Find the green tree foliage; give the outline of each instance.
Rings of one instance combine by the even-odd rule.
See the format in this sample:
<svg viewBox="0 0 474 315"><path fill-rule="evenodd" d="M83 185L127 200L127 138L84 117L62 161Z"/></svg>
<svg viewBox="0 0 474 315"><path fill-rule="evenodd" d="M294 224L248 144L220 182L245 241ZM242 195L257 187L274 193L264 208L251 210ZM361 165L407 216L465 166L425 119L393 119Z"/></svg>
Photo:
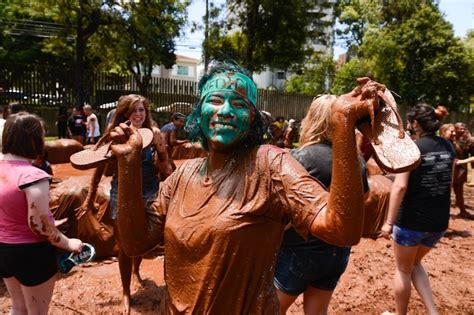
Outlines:
<svg viewBox="0 0 474 315"><path fill-rule="evenodd" d="M187 1L173 0L152 0L130 1L102 0L8 0L0 3L1 34L2 44L0 50L0 60L47 63L55 62L64 65L75 65L77 105L84 104L84 71L100 70L121 72L129 71L135 75L141 92L145 94L152 67L161 64L170 67L175 63L175 45L173 39L179 36L181 27L185 24ZM55 30L30 36L23 34L11 35L22 28L20 19L35 22L53 23ZM49 24L39 26L33 31L37 32ZM28 47L27 42L34 43Z"/></svg>
<svg viewBox="0 0 474 315"><path fill-rule="evenodd" d="M362 45L364 36L367 31L372 28L378 28L379 24L382 20L381 15L381 4L379 0L342 0L338 2L337 10L337 14L341 27L336 30L336 34L343 40L350 56L357 56L360 45Z"/></svg>
<svg viewBox="0 0 474 315"><path fill-rule="evenodd" d="M345 63L343 67L337 71L332 85L331 92L337 95L345 94L353 89L355 85L355 79L359 77L371 76L370 68L364 59L353 58L349 62Z"/></svg>
<svg viewBox="0 0 474 315"><path fill-rule="evenodd" d="M353 1L358 4L358 8L345 1L346 7L341 6L341 14L361 10L357 16L363 19L369 6L373 12L378 12L379 21L375 21L372 17L364 22L348 19L344 21L355 24L347 27L358 39L350 56L357 56L368 68L375 79L384 83L392 90L401 96L399 103L406 106L411 106L422 100L433 105L442 104L454 110L468 102L472 80L472 76L466 75L466 71L469 67L469 54L458 38L454 36L452 25L445 20L434 1L392 1L376 2L369 0ZM345 80L338 80L343 76L338 74L336 80L338 90ZM340 70L350 74L352 70L346 71L345 67L354 67L354 63L349 63ZM355 85L352 83L342 90L348 91Z"/></svg>
<svg viewBox="0 0 474 315"><path fill-rule="evenodd" d="M309 52L306 46L307 39L310 34L311 15L309 11L314 5L314 1L306 0L236 0L228 3L227 9L228 13L226 22L227 33L223 34L216 31L210 34L209 50L212 57L233 57L252 72L263 70L266 66L285 70L304 61Z"/></svg>
<svg viewBox="0 0 474 315"><path fill-rule="evenodd" d="M303 69L301 74L292 74L285 84L285 90L288 92L302 93L312 95L316 95L329 92L329 88L331 81L335 74L335 64L331 56L322 56L316 53L315 56L311 61L311 63L306 64Z"/></svg>
<svg viewBox="0 0 474 315"><path fill-rule="evenodd" d="M19 63L29 63L59 65L73 65L73 59L69 58L63 54L52 54L46 46L45 42L50 39L64 35L66 32L63 26L54 22L49 16L39 15L35 15L35 11L31 6L30 1L20 0L6 0L0 2L0 61L4 62ZM35 19L31 20L34 15Z"/></svg>
<svg viewBox="0 0 474 315"><path fill-rule="evenodd" d="M171 68L176 62L174 39L180 35L180 31L186 20L186 8L189 3L176 0L127 1L121 6L121 15L115 15L110 26L99 29L97 37L92 42L91 55L101 61L103 67L121 72L127 71L133 74L139 86L140 92L146 96L154 65L163 65L167 68Z"/></svg>

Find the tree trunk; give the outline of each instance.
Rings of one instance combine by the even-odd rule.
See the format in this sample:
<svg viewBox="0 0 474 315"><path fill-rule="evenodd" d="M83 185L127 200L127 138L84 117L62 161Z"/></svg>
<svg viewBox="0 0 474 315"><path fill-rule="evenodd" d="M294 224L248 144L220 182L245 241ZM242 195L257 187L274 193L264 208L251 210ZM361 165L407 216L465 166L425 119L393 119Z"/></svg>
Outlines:
<svg viewBox="0 0 474 315"><path fill-rule="evenodd" d="M82 106L84 105L84 86L83 82L84 74L84 61L85 47L83 25L83 0L79 0L80 6L78 13L78 16L76 32L76 46L75 79L76 105L75 107L82 110Z"/></svg>

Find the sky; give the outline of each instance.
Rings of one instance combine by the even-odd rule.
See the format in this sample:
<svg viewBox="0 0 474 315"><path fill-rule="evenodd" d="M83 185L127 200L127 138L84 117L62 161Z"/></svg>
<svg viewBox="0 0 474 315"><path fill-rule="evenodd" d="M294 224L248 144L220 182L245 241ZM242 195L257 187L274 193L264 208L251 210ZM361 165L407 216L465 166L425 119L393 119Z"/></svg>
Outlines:
<svg viewBox="0 0 474 315"><path fill-rule="evenodd" d="M445 14L446 19L453 25L455 35L459 37L464 37L469 29L474 29L474 0L441 0L439 6L441 12ZM204 36L202 31L193 33L190 33L189 28L185 31L185 35L177 41L177 54L178 54L198 59L201 59L201 55L202 51L201 46ZM193 0L192 3L188 9L188 16L189 22L194 21L202 23L202 18L205 13L205 0ZM336 44L334 48L334 55L335 57L344 52L344 49ZM225 3L225 0L208 0L218 4Z"/></svg>

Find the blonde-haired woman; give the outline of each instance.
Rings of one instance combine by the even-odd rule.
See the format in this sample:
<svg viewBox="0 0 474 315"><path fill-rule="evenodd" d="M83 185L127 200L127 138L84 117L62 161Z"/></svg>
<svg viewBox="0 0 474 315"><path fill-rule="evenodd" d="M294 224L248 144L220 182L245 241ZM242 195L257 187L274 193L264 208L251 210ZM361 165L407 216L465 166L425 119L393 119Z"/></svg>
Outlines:
<svg viewBox="0 0 474 315"><path fill-rule="evenodd" d="M277 293L280 303L281 314L284 314L300 293L304 295L304 311L308 314L326 314L334 290L340 277L344 272L348 263L350 252L350 247L340 247L332 245L317 237L310 235L306 241L291 227L285 231L276 266L274 282L277 289ZM300 148L289 152L305 167L309 174L318 179L326 188L330 188L332 173L332 142L330 121L331 117L331 105L337 97L333 95L324 95L314 99L301 125L300 142ZM364 189L368 191L368 184L365 175L365 164L360 157Z"/></svg>

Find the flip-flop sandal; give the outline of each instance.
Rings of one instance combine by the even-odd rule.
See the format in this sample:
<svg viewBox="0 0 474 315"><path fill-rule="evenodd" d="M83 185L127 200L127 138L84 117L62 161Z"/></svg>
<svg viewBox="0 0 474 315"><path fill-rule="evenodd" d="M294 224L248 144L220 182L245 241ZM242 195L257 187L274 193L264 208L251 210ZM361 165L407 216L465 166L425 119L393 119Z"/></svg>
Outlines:
<svg viewBox="0 0 474 315"><path fill-rule="evenodd" d="M107 142L103 143L99 140L98 145L91 148L80 151L70 156L70 161L72 166L77 169L84 170L95 168L102 164L105 161L112 157L112 152L110 148L112 141ZM143 147L144 148L148 147L152 142L153 140L153 133L150 129L146 128L139 128L138 131L142 137Z"/></svg>
<svg viewBox="0 0 474 315"><path fill-rule="evenodd" d="M83 243L83 248L80 253L76 254L77 253L66 253L60 256L58 263L58 268L61 273L68 273L72 268L81 264L89 262L94 259L96 254L95 249L91 244Z"/></svg>
<svg viewBox="0 0 474 315"><path fill-rule="evenodd" d="M419 164L421 160L421 154L418 148L411 138L404 130L402 120L397 110L397 105L393 96L387 88L384 92L377 95L384 101L379 103L379 109L372 115L371 120L360 123L357 127L370 142L374 150L374 157L378 165L384 170L391 173L401 173L415 169Z"/></svg>

